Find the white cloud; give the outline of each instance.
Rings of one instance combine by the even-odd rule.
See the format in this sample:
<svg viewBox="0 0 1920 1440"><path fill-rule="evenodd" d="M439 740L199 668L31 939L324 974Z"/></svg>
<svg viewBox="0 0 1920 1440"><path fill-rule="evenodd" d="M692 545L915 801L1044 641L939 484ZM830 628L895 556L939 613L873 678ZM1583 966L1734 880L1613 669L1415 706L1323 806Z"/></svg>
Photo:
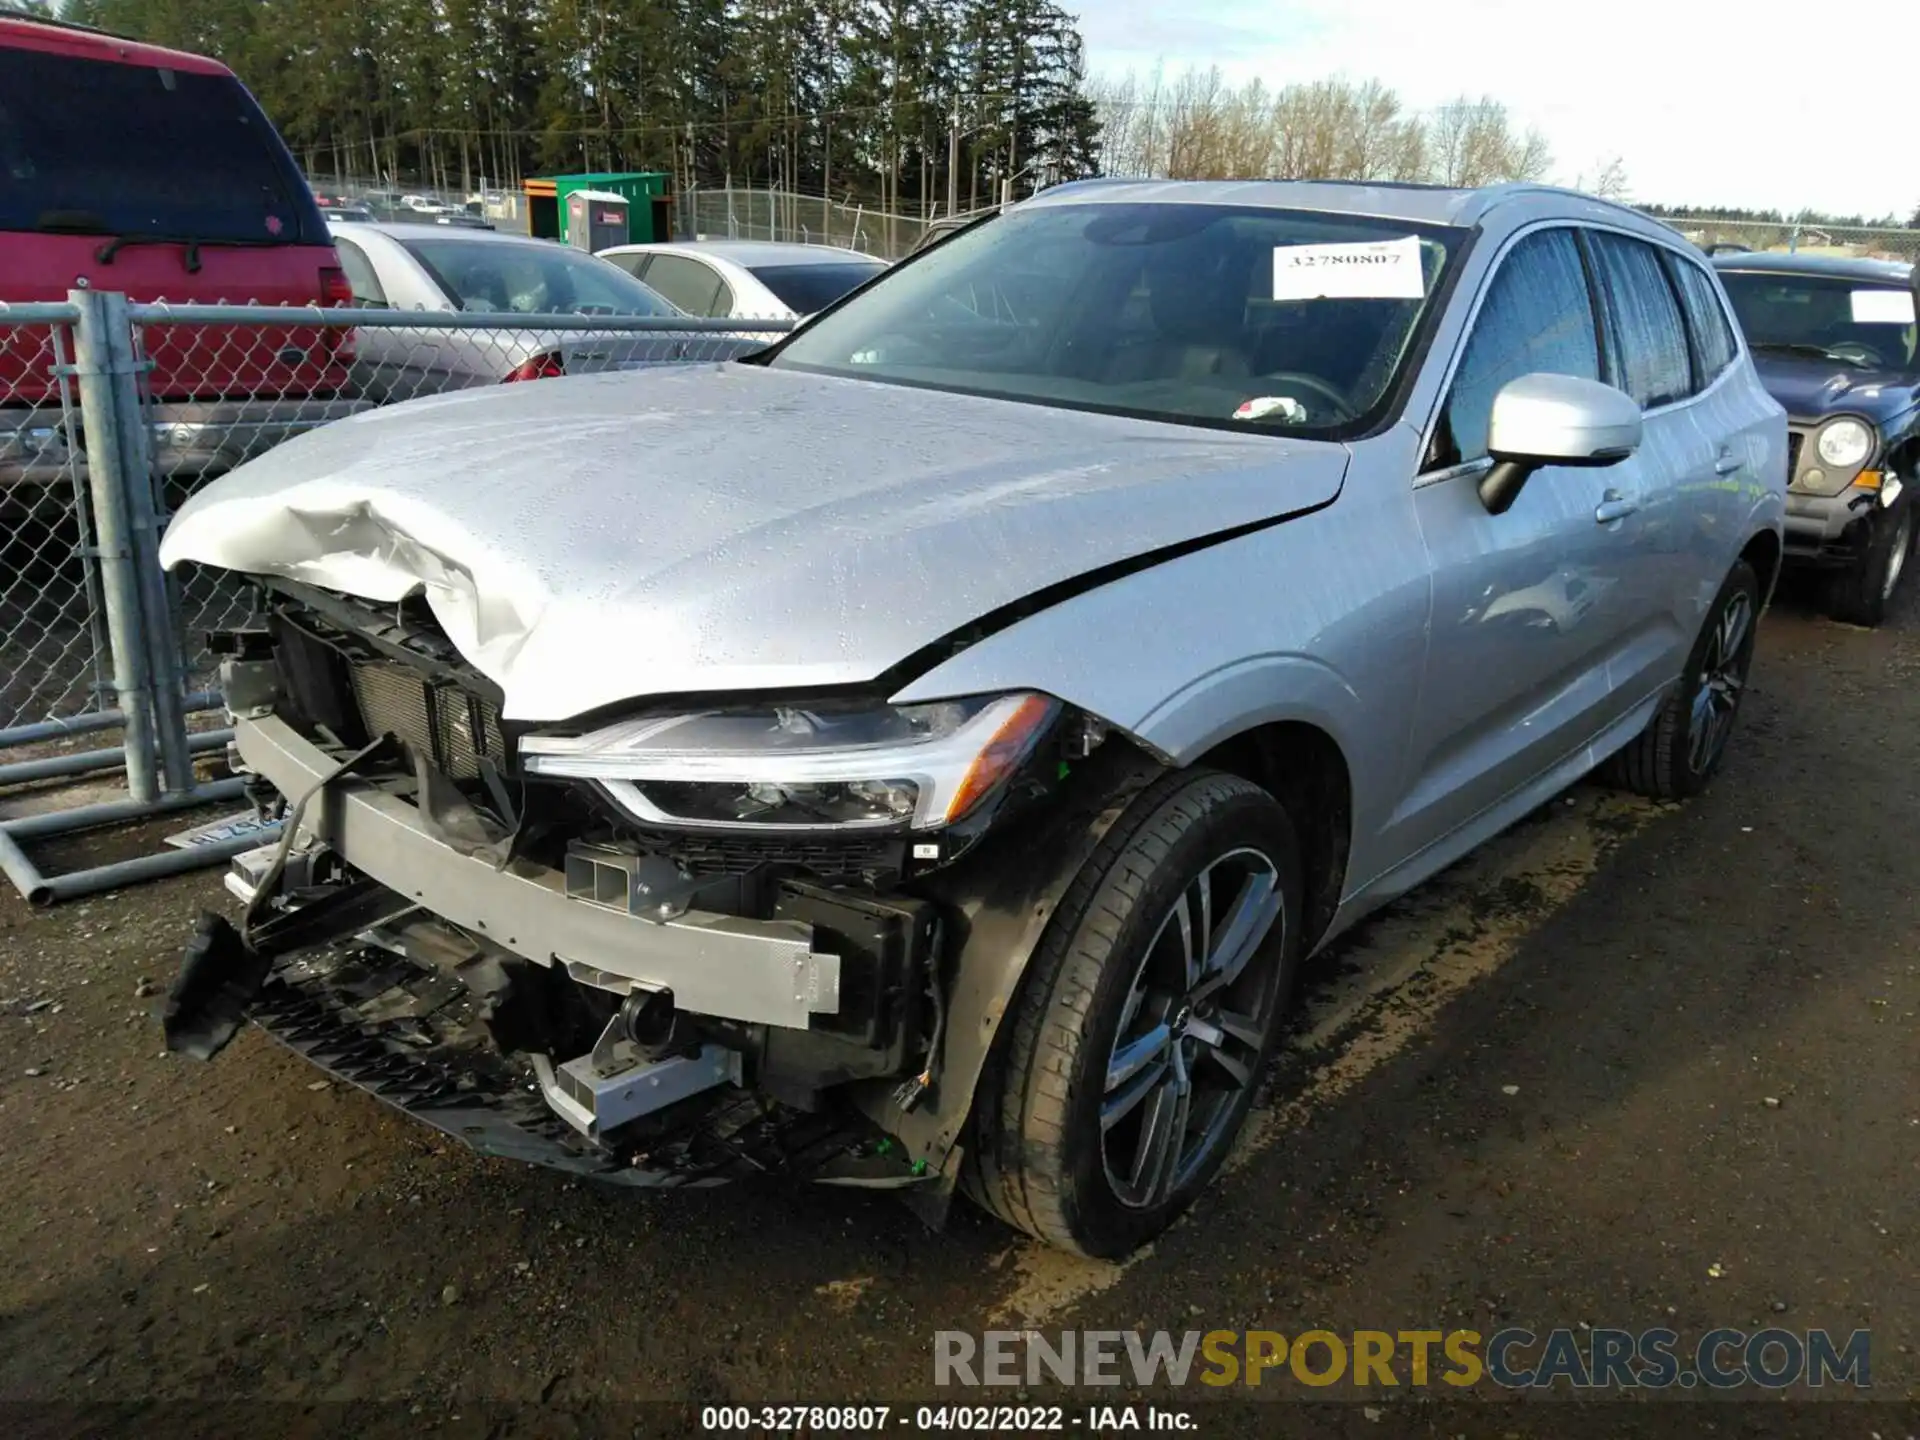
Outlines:
<svg viewBox="0 0 1920 1440"><path fill-rule="evenodd" d="M1614 154L1623 158L1635 198L1666 203L1743 205L1907 216L1920 201L1920 172L1911 164L1901 113L1920 46L1920 5L1872 6L1822 33L1808 24L1809 12L1731 7L1699 0L1620 0L1578 6L1556 0L1191 0L1177 10L1145 0L1080 0L1080 25L1094 71L1216 65L1233 81L1258 77L1276 85L1337 75L1385 81L1415 109L1436 106L1463 93L1499 97L1522 125L1536 125L1549 137L1560 181L1593 175Z"/></svg>

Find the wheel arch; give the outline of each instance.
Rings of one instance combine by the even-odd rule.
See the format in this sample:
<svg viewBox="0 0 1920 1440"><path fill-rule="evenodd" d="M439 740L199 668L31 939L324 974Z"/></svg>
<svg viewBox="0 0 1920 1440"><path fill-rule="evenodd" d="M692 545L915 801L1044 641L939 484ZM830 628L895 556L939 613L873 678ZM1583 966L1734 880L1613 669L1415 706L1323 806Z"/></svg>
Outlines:
<svg viewBox="0 0 1920 1440"><path fill-rule="evenodd" d="M1009 864L1002 861L958 866L930 886L956 921L948 964L947 1026L937 1086L926 1102L907 1113L896 1108L890 1088L875 1086L861 1097L863 1110L911 1151L951 1179L982 1077L1002 1041L1005 1020L1054 912L1077 875L1141 792L1163 777L1205 768L1232 774L1272 793L1289 812L1300 842L1307 901L1301 948L1309 952L1332 920L1344 889L1352 836L1353 790L1347 755L1329 731L1306 721L1285 720L1262 723L1215 742L1185 764L1174 765L1123 735L1114 735L1078 773L1077 793L1034 821L1020 854L1046 863Z"/></svg>
<svg viewBox="0 0 1920 1440"><path fill-rule="evenodd" d="M1753 568L1759 580L1763 607L1770 602L1780 573L1783 560L1783 544L1778 532L1770 527L1755 533L1743 548L1739 557Z"/></svg>
<svg viewBox="0 0 1920 1440"><path fill-rule="evenodd" d="M1339 907L1345 888L1353 832L1353 791L1351 771L1343 748L1329 731L1305 721L1289 720L1258 725L1218 743L1193 762L1195 768L1216 768L1260 786L1281 802L1294 824L1300 845L1306 905L1303 928L1304 949L1310 950L1326 932Z"/></svg>

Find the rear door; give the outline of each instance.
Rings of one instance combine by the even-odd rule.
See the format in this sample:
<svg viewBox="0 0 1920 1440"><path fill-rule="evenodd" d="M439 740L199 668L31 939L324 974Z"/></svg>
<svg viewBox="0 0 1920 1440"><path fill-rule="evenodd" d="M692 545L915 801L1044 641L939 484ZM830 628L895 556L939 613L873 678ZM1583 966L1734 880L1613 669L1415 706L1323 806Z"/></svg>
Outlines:
<svg viewBox="0 0 1920 1440"><path fill-rule="evenodd" d="M1706 391L1712 378L1696 362L1676 277L1660 248L1635 237L1604 230L1586 232L1604 317L1609 381L1641 404L1644 419L1643 444L1634 456L1607 471L1619 507L1631 507L1618 523L1624 551L1623 598L1633 623L1613 661L1613 683L1631 705L1661 689L1679 673L1696 630L1702 598L1691 594L1714 569L1704 561L1727 542L1712 535L1716 490L1740 465L1732 439Z"/></svg>
<svg viewBox="0 0 1920 1440"><path fill-rule="evenodd" d="M266 117L233 75L213 62L44 27L17 26L0 35L0 270L9 300L61 300L72 287L122 291L137 301L212 302L312 305L345 300L344 281L314 198ZM330 394L345 388L351 334L290 327L274 330L149 328L150 392L159 400ZM45 377L0 377L14 383L45 384Z"/></svg>

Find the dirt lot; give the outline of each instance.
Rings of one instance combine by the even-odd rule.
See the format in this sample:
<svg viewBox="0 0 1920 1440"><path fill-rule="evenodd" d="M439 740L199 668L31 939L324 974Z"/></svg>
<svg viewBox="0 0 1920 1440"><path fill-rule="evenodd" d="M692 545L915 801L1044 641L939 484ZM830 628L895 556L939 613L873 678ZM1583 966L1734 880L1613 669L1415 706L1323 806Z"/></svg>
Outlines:
<svg viewBox="0 0 1920 1440"><path fill-rule="evenodd" d="M1292 1047L1233 1173L1185 1224L1125 1269L1065 1261L964 1210L937 1236L887 1199L775 1186L638 1196L470 1156L249 1034L210 1067L163 1055L153 1011L194 910L223 898L213 878L170 882L42 914L0 895L0 1401L0 1425L22 1432L291 1434L332 1421L351 1433L684 1433L685 1415L626 1403L927 1400L934 1330L991 1327L1304 1330L1590 1326L1872 1329L1872 1404L1605 1405L1440 1405L1415 1392L1341 1391L1345 1404L1199 1408L1203 1433L1556 1435L1594 1433L1905 1436L1920 1428L1920 1084L1916 1084L1920 898L1910 876L1920 835L1920 613L1873 634L1829 625L1789 594L1770 617L1731 765L1710 796L1685 808L1654 807L1579 787L1322 958ZM142 1402L143 1412L77 1411L50 1402ZM155 834L92 842L89 857L153 842Z"/></svg>

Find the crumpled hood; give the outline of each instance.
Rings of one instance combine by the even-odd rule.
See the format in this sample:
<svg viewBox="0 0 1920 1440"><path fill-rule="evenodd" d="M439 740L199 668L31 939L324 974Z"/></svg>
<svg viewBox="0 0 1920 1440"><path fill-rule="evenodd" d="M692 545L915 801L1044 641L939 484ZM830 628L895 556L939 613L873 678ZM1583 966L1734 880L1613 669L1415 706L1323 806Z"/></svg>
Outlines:
<svg viewBox="0 0 1920 1440"><path fill-rule="evenodd" d="M1318 506L1338 493L1348 456L1344 446L1173 425L752 366L716 365L549 380L449 394L359 415L297 437L204 488L172 520L161 550L168 569L186 561L293 579L389 604L420 588L453 645L503 690L507 718L551 721L644 695L815 686L868 681L954 630L1044 588L1162 548ZM1125 664L1125 637L1091 635Z"/></svg>

